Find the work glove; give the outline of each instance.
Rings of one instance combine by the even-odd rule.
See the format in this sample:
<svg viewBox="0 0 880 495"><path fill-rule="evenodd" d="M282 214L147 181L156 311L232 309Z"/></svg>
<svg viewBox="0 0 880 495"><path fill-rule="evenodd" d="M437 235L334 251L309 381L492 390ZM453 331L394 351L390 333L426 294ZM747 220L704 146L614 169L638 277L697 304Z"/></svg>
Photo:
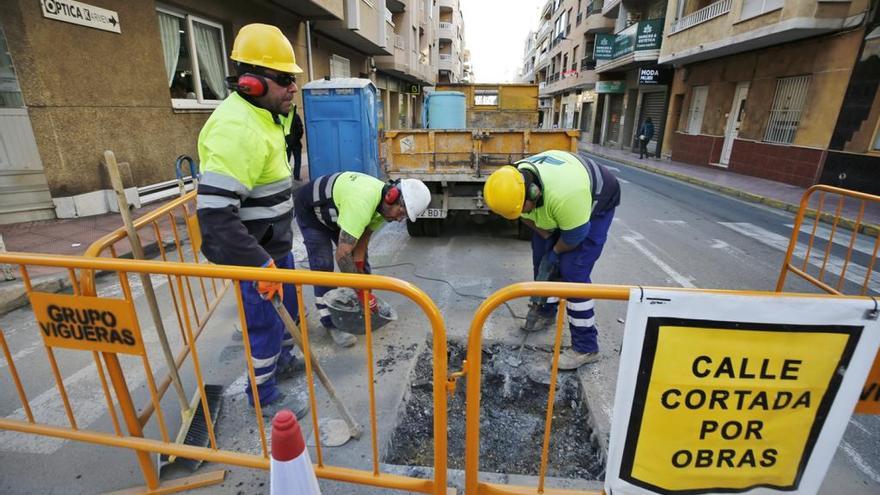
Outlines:
<svg viewBox="0 0 880 495"><path fill-rule="evenodd" d="M371 293L368 299L368 305L371 312L375 314L378 313L378 303L376 297ZM366 265L364 260L356 260L355 263L357 269L359 273L366 273L365 270ZM357 294L359 303L363 303L364 299L364 290L360 289L356 289Z"/></svg>
<svg viewBox="0 0 880 495"><path fill-rule="evenodd" d="M272 301L276 295L279 299L283 300L283 287L282 283L278 282L256 281L254 284L256 290L262 299ZM267 268L276 268L275 261L271 259L261 266Z"/></svg>

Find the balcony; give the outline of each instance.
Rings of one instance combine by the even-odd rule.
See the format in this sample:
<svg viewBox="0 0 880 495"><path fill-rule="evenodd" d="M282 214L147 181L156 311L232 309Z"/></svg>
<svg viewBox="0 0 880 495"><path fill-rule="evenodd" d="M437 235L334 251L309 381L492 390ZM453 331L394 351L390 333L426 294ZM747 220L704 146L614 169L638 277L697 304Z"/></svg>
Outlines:
<svg viewBox="0 0 880 495"><path fill-rule="evenodd" d="M440 53L438 56L439 61L438 66L438 70L443 70L454 71L456 63L452 54L448 54Z"/></svg>
<svg viewBox="0 0 880 495"><path fill-rule="evenodd" d="M602 13L605 17L614 18L618 16L619 7L621 3L621 0L605 0L602 5Z"/></svg>
<svg viewBox="0 0 880 495"><path fill-rule="evenodd" d="M600 73L615 70L625 70L633 67L640 62L658 60L660 52L664 19L653 19L635 23L615 35L605 34L597 34L596 39L595 57L597 61L596 72Z"/></svg>
<svg viewBox="0 0 880 495"><path fill-rule="evenodd" d="M585 57L581 59L580 66L580 70L584 71L587 70L594 70L596 67L596 60L592 57Z"/></svg>
<svg viewBox="0 0 880 495"><path fill-rule="evenodd" d="M438 34L438 38L442 39L446 39L451 41L457 39L455 25L449 22L439 22Z"/></svg>
<svg viewBox="0 0 880 495"><path fill-rule="evenodd" d="M586 5L585 14L588 17L594 14L601 14L603 10L603 0L594 0Z"/></svg>
<svg viewBox="0 0 880 495"><path fill-rule="evenodd" d="M727 14L731 10L732 0L720 0L703 8L681 18L672 23L670 30L670 34L674 34L694 26L701 24L719 16Z"/></svg>

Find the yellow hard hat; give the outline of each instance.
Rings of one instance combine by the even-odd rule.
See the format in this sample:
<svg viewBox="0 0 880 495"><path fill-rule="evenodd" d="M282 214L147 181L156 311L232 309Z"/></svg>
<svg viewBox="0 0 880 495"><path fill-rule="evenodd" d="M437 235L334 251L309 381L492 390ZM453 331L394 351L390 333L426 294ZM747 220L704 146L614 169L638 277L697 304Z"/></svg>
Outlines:
<svg viewBox="0 0 880 495"><path fill-rule="evenodd" d="M519 170L511 165L507 165L500 168L491 174L484 185L483 192L488 207L494 212L507 219L514 220L519 218L524 204L525 194L525 181Z"/></svg>
<svg viewBox="0 0 880 495"><path fill-rule="evenodd" d="M295 54L291 44L287 37L275 26L257 23L246 25L240 29L235 39L230 59L239 62L272 69L285 73L302 73L303 71L296 63Z"/></svg>

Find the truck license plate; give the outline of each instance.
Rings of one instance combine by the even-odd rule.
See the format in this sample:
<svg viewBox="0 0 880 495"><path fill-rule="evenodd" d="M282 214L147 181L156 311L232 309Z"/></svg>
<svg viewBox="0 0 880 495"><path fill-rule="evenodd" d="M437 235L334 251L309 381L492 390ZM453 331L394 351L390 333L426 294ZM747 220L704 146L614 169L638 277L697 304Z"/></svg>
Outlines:
<svg viewBox="0 0 880 495"><path fill-rule="evenodd" d="M441 219L447 217L447 210L440 208L428 208L417 217L420 218L432 218Z"/></svg>

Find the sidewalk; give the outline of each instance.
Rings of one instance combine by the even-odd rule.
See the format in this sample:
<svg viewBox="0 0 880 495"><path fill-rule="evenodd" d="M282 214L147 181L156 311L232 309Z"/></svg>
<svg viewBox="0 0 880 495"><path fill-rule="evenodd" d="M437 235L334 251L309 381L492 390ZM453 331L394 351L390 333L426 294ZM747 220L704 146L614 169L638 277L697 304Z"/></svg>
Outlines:
<svg viewBox="0 0 880 495"><path fill-rule="evenodd" d="M629 151L586 143L580 143L580 150L614 161L717 191L723 194L795 213L799 210L800 204L805 188L751 176L738 174L721 168L689 164L654 158L639 159L637 154ZM859 229L862 234L876 236L880 231L880 202L867 204ZM859 201L849 198L842 209L842 218L837 224L850 230L855 227L859 212ZM828 196L823 207L824 212L833 214L837 206L836 196ZM816 208L819 194L814 194L810 204L810 208Z"/></svg>

